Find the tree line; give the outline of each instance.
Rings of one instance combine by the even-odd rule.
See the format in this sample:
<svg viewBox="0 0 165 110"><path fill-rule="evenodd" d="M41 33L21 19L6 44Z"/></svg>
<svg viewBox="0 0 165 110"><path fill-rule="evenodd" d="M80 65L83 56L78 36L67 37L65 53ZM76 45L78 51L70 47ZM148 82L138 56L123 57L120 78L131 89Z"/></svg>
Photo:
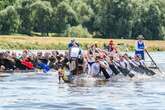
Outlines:
<svg viewBox="0 0 165 110"><path fill-rule="evenodd" d="M49 36L49 33L54 33L58 34L67 33L65 36L69 36L68 34L69 30L72 30L72 32L77 29L78 31L82 31L88 33L88 32L94 36L92 37L115 38L125 38L134 39L140 34L144 35L146 39L153 39L151 40L160 39L165 39L165 0L0 0L0 34L12 34L17 33L31 35L34 33L32 32L40 33L44 36ZM77 31L76 30L76 34L80 34ZM83 38L83 34L79 36Z"/></svg>

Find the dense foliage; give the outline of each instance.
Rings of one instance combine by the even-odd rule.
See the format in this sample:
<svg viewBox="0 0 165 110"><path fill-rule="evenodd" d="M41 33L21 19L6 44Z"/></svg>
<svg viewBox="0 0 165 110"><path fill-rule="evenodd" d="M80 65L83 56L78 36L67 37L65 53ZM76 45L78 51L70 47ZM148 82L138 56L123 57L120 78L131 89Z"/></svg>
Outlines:
<svg viewBox="0 0 165 110"><path fill-rule="evenodd" d="M58 35L70 36L72 34L68 34L68 30L74 32L76 37L91 37L92 34L94 38L100 36L106 38L112 37L113 38L130 38L130 39L134 38L140 34L144 35L146 39L165 39L165 0L0 0L0 34L10 34L17 33L31 35L34 33L41 33L42 36L48 36L53 33L57 33L55 34ZM79 32L82 30L84 32Z"/></svg>

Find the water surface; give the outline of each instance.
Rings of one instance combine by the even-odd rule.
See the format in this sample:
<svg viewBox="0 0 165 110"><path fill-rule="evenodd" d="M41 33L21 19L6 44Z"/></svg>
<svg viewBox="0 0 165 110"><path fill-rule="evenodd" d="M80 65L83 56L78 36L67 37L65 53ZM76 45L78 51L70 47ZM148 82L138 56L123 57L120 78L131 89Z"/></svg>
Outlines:
<svg viewBox="0 0 165 110"><path fill-rule="evenodd" d="M165 110L165 78L164 74L159 74L153 77L142 76L140 75L134 79L124 78L117 78L112 80L108 82L102 81L97 81L91 78L87 78L86 80L82 80L76 83L72 84L58 84L57 76L55 73L43 74L37 74L29 73L31 74L25 73L27 74L17 74L9 76L10 77L0 78L0 110ZM162 70L165 69L165 63L162 61L165 61L165 56L164 58L165 53L154 53L150 54L153 56L155 60L161 68Z"/></svg>

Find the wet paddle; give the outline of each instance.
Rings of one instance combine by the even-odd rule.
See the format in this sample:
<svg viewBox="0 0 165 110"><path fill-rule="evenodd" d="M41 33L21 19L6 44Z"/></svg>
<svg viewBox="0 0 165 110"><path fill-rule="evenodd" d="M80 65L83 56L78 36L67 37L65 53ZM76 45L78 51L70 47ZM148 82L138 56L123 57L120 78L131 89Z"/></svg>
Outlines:
<svg viewBox="0 0 165 110"><path fill-rule="evenodd" d="M158 67L156 63L151 56L147 50L146 48L145 51L153 63L159 71L161 74L162 72L159 67Z"/></svg>

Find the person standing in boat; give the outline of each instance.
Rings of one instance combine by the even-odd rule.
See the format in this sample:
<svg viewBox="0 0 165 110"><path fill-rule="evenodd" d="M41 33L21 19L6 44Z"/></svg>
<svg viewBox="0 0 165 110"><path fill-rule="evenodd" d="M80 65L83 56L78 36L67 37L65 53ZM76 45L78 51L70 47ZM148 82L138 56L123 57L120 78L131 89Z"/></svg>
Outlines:
<svg viewBox="0 0 165 110"><path fill-rule="evenodd" d="M68 49L72 48L75 43L76 43L77 46L79 46L79 42L78 44L75 39L71 39L71 40L68 45Z"/></svg>
<svg viewBox="0 0 165 110"><path fill-rule="evenodd" d="M145 45L143 39L144 41L144 39L143 35L139 35L137 38L137 40L135 44L135 55L141 56L140 57L144 60L145 59L144 56Z"/></svg>
<svg viewBox="0 0 165 110"><path fill-rule="evenodd" d="M76 42L74 42L73 45L69 50L69 55L70 63L70 67L69 67L72 74L76 75L78 72L78 65L80 62L81 59L82 61L83 54L82 50Z"/></svg>

